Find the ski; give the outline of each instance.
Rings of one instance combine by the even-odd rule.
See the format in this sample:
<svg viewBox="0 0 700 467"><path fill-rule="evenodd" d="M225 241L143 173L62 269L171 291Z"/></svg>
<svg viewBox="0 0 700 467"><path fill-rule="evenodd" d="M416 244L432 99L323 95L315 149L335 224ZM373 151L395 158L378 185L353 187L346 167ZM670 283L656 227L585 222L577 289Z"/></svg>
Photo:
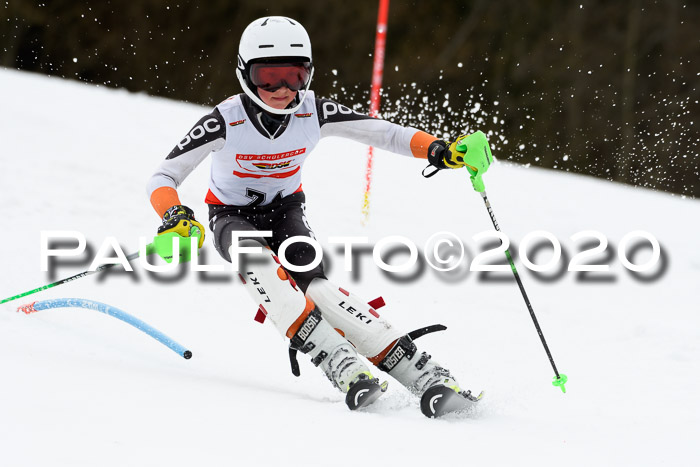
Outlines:
<svg viewBox="0 0 700 467"><path fill-rule="evenodd" d="M356 410L360 408L365 407L371 404L382 395L386 392L388 385L387 381L381 383L375 378L373 379L364 379L357 382L351 386L346 395L346 403L350 410Z"/></svg>
<svg viewBox="0 0 700 467"><path fill-rule="evenodd" d="M484 394L483 390L478 396L473 396L470 391L457 392L452 388L442 385L436 385L427 390L422 396L420 405L422 414L430 418L436 418L450 413L454 413L464 411L472 407L483 398Z"/></svg>

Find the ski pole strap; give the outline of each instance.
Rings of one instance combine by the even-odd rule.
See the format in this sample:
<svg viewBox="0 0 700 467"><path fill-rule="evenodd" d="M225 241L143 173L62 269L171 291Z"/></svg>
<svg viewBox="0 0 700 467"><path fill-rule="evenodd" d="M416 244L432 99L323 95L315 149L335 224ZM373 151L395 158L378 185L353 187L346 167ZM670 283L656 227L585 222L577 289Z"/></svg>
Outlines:
<svg viewBox="0 0 700 467"><path fill-rule="evenodd" d="M428 326L409 332L408 336L411 340L415 340L418 338L430 333L447 330L446 326L439 324Z"/></svg>
<svg viewBox="0 0 700 467"><path fill-rule="evenodd" d="M430 164L424 168L422 172L422 174L425 178L429 178L433 176L438 173L440 169L436 167L431 164ZM431 172L426 173L426 169L427 170L431 168L435 169Z"/></svg>
<svg viewBox="0 0 700 467"><path fill-rule="evenodd" d="M297 349L290 347L289 350L289 355L291 367L291 370L294 376L299 377L300 375L300 369L297 358Z"/></svg>

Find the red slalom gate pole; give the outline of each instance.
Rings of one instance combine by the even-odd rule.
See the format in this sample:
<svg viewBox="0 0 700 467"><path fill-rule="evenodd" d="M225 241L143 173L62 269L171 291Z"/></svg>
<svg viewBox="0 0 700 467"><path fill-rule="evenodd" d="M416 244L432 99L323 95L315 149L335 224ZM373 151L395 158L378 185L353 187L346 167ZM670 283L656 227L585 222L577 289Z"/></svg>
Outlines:
<svg viewBox="0 0 700 467"><path fill-rule="evenodd" d="M389 0L379 0L379 5L374 54L373 69L371 89L371 98L369 115L376 118L379 114L380 104L380 91L382 83L384 64L387 24L389 4ZM373 154L373 147L370 146L368 150L367 162L365 176L365 186L364 199L362 211L363 217L362 224L366 225L369 219L370 195L372 176Z"/></svg>

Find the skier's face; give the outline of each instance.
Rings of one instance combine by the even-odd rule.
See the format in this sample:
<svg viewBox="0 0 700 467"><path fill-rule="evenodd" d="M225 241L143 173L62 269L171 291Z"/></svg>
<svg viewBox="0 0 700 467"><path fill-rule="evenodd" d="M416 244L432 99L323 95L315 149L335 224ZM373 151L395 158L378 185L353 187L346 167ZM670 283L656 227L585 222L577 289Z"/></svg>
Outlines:
<svg viewBox="0 0 700 467"><path fill-rule="evenodd" d="M263 102L270 107L281 110L286 108L293 100L298 92L296 91L292 91L284 86L271 93L260 88L257 88L258 94Z"/></svg>

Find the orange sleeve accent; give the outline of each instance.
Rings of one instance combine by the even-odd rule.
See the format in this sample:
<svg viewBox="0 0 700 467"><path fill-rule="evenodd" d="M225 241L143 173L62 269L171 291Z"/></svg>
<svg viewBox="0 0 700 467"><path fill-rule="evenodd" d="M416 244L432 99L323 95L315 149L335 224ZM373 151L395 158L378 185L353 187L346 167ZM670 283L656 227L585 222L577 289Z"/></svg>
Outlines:
<svg viewBox="0 0 700 467"><path fill-rule="evenodd" d="M427 159L427 154L429 145L434 141L438 140L438 138L423 131L419 131L415 133L410 142L410 146L412 153L414 157L423 159Z"/></svg>
<svg viewBox="0 0 700 467"><path fill-rule="evenodd" d="M181 204L177 191L171 187L159 187L151 193L150 201L153 207L161 218L170 207Z"/></svg>

